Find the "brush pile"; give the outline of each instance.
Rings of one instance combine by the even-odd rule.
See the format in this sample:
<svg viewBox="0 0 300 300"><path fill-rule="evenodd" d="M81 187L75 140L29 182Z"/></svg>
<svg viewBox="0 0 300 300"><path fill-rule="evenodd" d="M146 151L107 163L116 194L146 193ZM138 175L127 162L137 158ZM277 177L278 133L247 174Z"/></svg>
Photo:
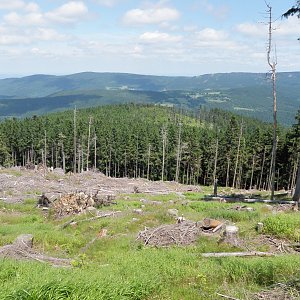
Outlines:
<svg viewBox="0 0 300 300"><path fill-rule="evenodd" d="M150 229L146 228L137 235L137 240L143 241L144 245L154 246L159 247L165 247L173 245L179 245L183 246L193 244L197 240L200 235L213 234L221 230L222 226L221 222L212 219L211 226L209 225L207 219L200 222L183 221L176 224L164 225L154 228ZM217 226L219 228L216 230Z"/></svg>

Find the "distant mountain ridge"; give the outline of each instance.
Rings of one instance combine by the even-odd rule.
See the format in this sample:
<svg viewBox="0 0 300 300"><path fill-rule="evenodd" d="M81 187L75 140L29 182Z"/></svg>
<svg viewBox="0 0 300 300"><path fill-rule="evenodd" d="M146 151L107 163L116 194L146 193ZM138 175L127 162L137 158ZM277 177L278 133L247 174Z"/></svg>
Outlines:
<svg viewBox="0 0 300 300"><path fill-rule="evenodd" d="M75 104L80 107L84 107L114 103L134 102L153 103L164 105L175 105L193 109L203 105L210 107L218 107L270 121L269 115L272 109L272 100L271 83L266 73L227 73L207 74L193 77L181 76L165 76L143 75L124 73L106 73L84 72L75 74L58 76L52 75L35 75L18 78L0 79L0 117L11 116L24 116L72 108ZM278 103L279 119L284 123L289 124L293 121L293 117L300 106L300 72L285 72L277 74Z"/></svg>

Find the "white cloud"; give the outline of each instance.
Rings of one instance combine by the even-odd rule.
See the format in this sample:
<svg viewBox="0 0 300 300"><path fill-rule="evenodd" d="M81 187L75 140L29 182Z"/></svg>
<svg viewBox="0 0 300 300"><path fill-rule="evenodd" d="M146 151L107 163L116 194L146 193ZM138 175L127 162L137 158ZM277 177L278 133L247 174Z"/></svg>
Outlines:
<svg viewBox="0 0 300 300"><path fill-rule="evenodd" d="M16 27L10 27L0 26L0 44L9 46L10 45L27 45L38 42L45 41L55 42L56 41L65 41L69 39L69 37L58 32L50 28L43 28L38 27L30 28L26 27L22 28Z"/></svg>
<svg viewBox="0 0 300 300"><path fill-rule="evenodd" d="M51 25L56 23L61 24L67 24L76 23L87 17L88 13L88 9L83 2L78 2L72 1L63 5L52 11L44 13L40 12L39 6L32 2L23 7L26 13L18 12L12 12L7 14L3 16L3 20L7 26L8 25L17 27L32 26L40 26Z"/></svg>
<svg viewBox="0 0 300 300"><path fill-rule="evenodd" d="M211 3L207 0L201 0L199 4L202 9L203 9L214 17L221 20L226 18L229 12L229 10L228 6L225 5L221 5L217 6Z"/></svg>
<svg viewBox="0 0 300 300"><path fill-rule="evenodd" d="M195 44L197 47L208 48L213 48L216 52L219 50L233 50L233 51L245 48L247 46L241 46L236 42L230 39L228 33L224 31L220 30L216 30L212 28L206 28L202 30L195 33Z"/></svg>
<svg viewBox="0 0 300 300"><path fill-rule="evenodd" d="M17 10L24 10L28 12L35 12L39 11L39 7L37 3L33 2L25 3L24 1L20 0L0 0L0 10L8 10L12 11Z"/></svg>
<svg viewBox="0 0 300 300"><path fill-rule="evenodd" d="M134 9L127 11L123 18L124 23L127 24L131 25L140 24L157 24L177 20L180 16L180 12L175 9L167 7L153 7L155 8L139 9Z"/></svg>
<svg viewBox="0 0 300 300"><path fill-rule="evenodd" d="M220 30L216 30L212 28L206 28L196 33L198 39L205 41L218 41L226 39L228 36L229 35L225 32Z"/></svg>
<svg viewBox="0 0 300 300"><path fill-rule="evenodd" d="M146 32L139 36L141 37L138 38L144 42L152 43L156 43L167 42L167 43L174 42L178 42L182 40L182 36L174 35L169 35L171 34L156 31L154 32Z"/></svg>
<svg viewBox="0 0 300 300"><path fill-rule="evenodd" d="M267 28L265 25L257 23L241 23L243 24L238 24L236 28L238 32L250 36L265 36L267 32Z"/></svg>
<svg viewBox="0 0 300 300"><path fill-rule="evenodd" d="M95 0L95 2L101 5L108 7L112 7L116 5L120 0Z"/></svg>
<svg viewBox="0 0 300 300"><path fill-rule="evenodd" d="M66 3L54 10L46 13L45 15L46 19L47 19L53 22L62 23L75 23L82 19L86 17L88 13L88 9L86 5L82 2L78 1L69 1L71 2Z"/></svg>
<svg viewBox="0 0 300 300"><path fill-rule="evenodd" d="M40 25L45 24L45 20L42 14L37 12L33 12L28 14L23 15L15 12L13 12L4 16L3 19L4 20L6 24L13 26L17 26L21 27L26 26L36 26Z"/></svg>
<svg viewBox="0 0 300 300"><path fill-rule="evenodd" d="M33 36L34 39L40 41L65 41L67 38L67 36L59 33L56 31L50 28L38 28Z"/></svg>
<svg viewBox="0 0 300 300"><path fill-rule="evenodd" d="M0 9L3 10L10 10L21 9L21 8L25 7L25 3L21 0L0 0Z"/></svg>
<svg viewBox="0 0 300 300"><path fill-rule="evenodd" d="M11 45L28 44L32 41L31 40L28 36L28 35L23 32L12 30L9 29L9 28L2 26L0 28L0 45Z"/></svg>
<svg viewBox="0 0 300 300"><path fill-rule="evenodd" d="M278 21L273 23L272 28L274 29L273 32L273 36L274 38L292 35L298 35L300 31L299 28L299 23L300 23L299 19L295 16L295 17L290 18L287 20ZM267 24L257 23L244 23L236 25L236 29L237 31L245 35L255 37L266 37L268 33L268 26Z"/></svg>
<svg viewBox="0 0 300 300"><path fill-rule="evenodd" d="M24 8L24 10L28 12L35 13L40 11L39 5L38 4L34 2L31 2L27 4Z"/></svg>

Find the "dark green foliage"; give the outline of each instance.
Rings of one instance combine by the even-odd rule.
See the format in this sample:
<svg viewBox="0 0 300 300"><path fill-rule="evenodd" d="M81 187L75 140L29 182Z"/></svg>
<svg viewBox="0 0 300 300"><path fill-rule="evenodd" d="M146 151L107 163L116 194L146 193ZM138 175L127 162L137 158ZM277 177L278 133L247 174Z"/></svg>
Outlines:
<svg viewBox="0 0 300 300"><path fill-rule="evenodd" d="M87 164L87 147L89 118L93 117L90 132L90 152L88 165L90 169L96 165L97 169L109 176L120 177L148 177L153 180L160 180L162 169L162 128L166 130L165 180L175 180L179 124L182 123L180 151L179 181L188 184L212 184L216 144L218 137L218 156L216 173L220 185L233 185L232 178L235 170L240 127L243 122L243 130L237 167L235 186L241 188L258 186L267 188L272 140L272 126L250 118L242 118L233 114L216 109L210 111L202 107L193 113L159 106L127 104L99 107L79 110L77 114L77 162L81 164L78 169L86 170ZM7 119L0 124L0 135L2 139L3 158L8 158L0 162L4 165L11 161L11 165L20 165L45 163L43 157L46 148L47 166L62 167L64 154L67 171L72 169L74 149L73 140L73 111L65 111L45 116L20 119ZM280 176L278 183L279 188L290 186L294 179L290 175L290 171L287 165L294 166L298 158L299 149L299 126L295 125L289 130L280 127L279 133L278 154L278 168Z"/></svg>
<svg viewBox="0 0 300 300"><path fill-rule="evenodd" d="M300 17L300 1L298 0L297 0L295 5L292 7L282 15L285 18L287 18L296 14L298 17L299 19Z"/></svg>

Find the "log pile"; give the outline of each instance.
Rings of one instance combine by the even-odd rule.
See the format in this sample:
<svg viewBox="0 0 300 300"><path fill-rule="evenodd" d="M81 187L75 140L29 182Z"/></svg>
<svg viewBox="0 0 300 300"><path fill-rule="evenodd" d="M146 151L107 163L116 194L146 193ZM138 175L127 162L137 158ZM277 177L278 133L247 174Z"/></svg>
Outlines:
<svg viewBox="0 0 300 300"><path fill-rule="evenodd" d="M74 193L66 194L62 196L58 199L54 201L50 204L50 208L53 210L56 217L61 217L78 214L85 212L88 208L95 207L107 206L114 203L114 196L110 195L97 195L99 194L91 195L87 194L83 192ZM45 199L42 200L45 202Z"/></svg>

